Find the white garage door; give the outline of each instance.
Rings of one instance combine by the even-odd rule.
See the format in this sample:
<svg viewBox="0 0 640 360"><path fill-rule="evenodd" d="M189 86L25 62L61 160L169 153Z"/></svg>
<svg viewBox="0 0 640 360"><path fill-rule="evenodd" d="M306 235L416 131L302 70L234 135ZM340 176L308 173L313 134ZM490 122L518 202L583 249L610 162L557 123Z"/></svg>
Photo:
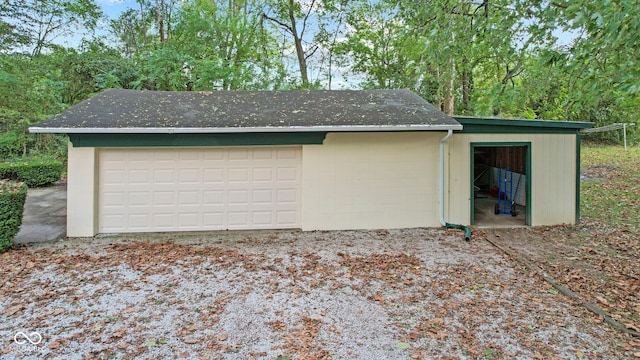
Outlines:
<svg viewBox="0 0 640 360"><path fill-rule="evenodd" d="M236 147L230 148L165 148L143 149L106 149L99 152L99 233L184 231L204 230L300 228L300 203L301 147Z"/></svg>

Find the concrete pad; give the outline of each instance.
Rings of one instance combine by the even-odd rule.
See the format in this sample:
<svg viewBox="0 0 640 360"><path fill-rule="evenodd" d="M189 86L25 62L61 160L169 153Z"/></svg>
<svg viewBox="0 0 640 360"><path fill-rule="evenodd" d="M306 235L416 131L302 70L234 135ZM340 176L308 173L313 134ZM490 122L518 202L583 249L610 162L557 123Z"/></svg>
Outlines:
<svg viewBox="0 0 640 360"><path fill-rule="evenodd" d="M517 205L517 216L511 216L511 214L495 214L495 205L497 201L496 197L479 197L475 199L475 206L474 211L475 219L475 225L479 228L502 228L525 227L526 210L525 206Z"/></svg>
<svg viewBox="0 0 640 360"><path fill-rule="evenodd" d="M23 217L22 225L19 232L14 239L14 243L19 244L52 241L64 238L66 235L66 205L67 193L66 184L61 184L43 188L34 188L28 190Z"/></svg>

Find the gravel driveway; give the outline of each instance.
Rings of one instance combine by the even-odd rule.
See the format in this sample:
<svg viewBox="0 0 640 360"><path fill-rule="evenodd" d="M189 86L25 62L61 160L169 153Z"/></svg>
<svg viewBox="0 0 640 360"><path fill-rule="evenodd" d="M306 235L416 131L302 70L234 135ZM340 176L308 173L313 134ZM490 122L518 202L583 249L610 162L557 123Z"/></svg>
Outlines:
<svg viewBox="0 0 640 360"><path fill-rule="evenodd" d="M407 230L311 232L277 231L150 235L70 240L19 248L0 255L0 354L1 358L119 359L146 358L254 359L431 359L484 358L489 359L626 358L617 334L605 326L597 317L570 303L547 284L498 252L485 241L464 242L459 232L436 229L411 229Z"/></svg>

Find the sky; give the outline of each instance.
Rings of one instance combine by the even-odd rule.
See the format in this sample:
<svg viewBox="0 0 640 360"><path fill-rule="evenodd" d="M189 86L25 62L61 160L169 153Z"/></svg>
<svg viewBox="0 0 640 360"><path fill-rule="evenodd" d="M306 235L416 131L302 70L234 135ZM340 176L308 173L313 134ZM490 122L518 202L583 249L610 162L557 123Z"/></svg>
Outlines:
<svg viewBox="0 0 640 360"><path fill-rule="evenodd" d="M138 6L135 0L96 0L96 2L102 9L108 18L113 19L117 18L124 10L131 8L137 8Z"/></svg>

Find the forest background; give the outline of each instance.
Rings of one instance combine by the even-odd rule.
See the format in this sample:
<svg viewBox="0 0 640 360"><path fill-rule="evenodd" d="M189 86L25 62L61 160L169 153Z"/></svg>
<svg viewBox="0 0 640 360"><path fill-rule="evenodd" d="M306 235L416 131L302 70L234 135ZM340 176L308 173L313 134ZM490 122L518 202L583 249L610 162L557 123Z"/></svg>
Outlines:
<svg viewBox="0 0 640 360"><path fill-rule="evenodd" d="M5 0L0 3L0 160L39 156L66 157L66 137L59 135L29 133L27 128L107 88L183 91L218 90L340 89L375 89L408 88L449 114L510 118L588 121L597 126L619 123L637 123L640 106L640 0L597 1L483 0L446 0L424 1L394 0L139 0L116 16L107 17L97 0ZM617 142L621 135L619 131L586 136L596 141ZM640 133L637 125L629 129L628 142L639 143Z"/></svg>

